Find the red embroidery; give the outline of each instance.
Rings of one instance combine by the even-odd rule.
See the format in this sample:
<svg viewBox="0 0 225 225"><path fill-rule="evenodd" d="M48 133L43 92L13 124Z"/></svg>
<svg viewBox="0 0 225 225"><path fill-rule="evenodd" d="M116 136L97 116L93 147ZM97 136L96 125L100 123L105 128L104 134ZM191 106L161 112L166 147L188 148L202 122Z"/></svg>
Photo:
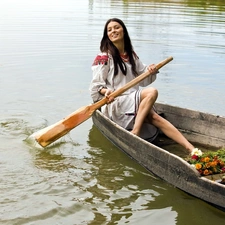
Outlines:
<svg viewBox="0 0 225 225"><path fill-rule="evenodd" d="M107 56L109 55L98 55L95 59L93 63L93 65L107 65L109 57Z"/></svg>

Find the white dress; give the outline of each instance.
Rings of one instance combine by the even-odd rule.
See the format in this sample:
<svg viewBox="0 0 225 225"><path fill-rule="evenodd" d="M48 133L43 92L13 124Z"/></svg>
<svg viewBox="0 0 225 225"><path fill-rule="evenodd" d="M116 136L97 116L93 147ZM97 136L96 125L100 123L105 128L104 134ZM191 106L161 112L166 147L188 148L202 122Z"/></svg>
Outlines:
<svg viewBox="0 0 225 225"><path fill-rule="evenodd" d="M99 93L99 90L104 87L112 90L116 90L122 87L130 81L134 79L135 77L132 71L130 62L125 62L127 69L127 73L128 74L124 75L118 65L118 74L114 77L114 65L112 56L105 53L101 53L97 55L92 66L93 76L89 89L94 102L98 101L104 97L104 96ZM155 81L157 75L151 75L139 83L138 85L134 86L115 99L111 104L105 105L101 108L102 113L119 125L128 130L132 130L134 124L135 116L137 112L140 102L140 94L141 90L140 87L144 87L150 84ZM152 125L146 123L143 124L140 136L145 139L147 139L150 141L154 140L158 133L158 129ZM139 75L147 71L147 66L140 61L138 57L135 60L136 66L136 70Z"/></svg>

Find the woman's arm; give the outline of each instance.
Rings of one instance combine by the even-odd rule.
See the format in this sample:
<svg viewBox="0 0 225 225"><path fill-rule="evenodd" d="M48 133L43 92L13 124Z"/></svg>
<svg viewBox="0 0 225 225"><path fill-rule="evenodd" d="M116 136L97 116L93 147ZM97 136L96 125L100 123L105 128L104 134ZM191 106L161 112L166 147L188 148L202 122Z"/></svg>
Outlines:
<svg viewBox="0 0 225 225"><path fill-rule="evenodd" d="M149 76L138 84L143 87L147 86L155 81L157 76L156 75L158 72L155 67L155 64L152 64L148 66L144 64L139 60L141 59L137 59L137 70L139 75L147 71L148 71L153 74Z"/></svg>
<svg viewBox="0 0 225 225"><path fill-rule="evenodd" d="M89 89L91 93L91 96L94 102L98 101L103 98L106 91L107 85L106 87L107 81L107 79L110 66L109 63L109 58L107 54L103 53L102 53L98 55L97 55L92 66L93 77L91 81Z"/></svg>

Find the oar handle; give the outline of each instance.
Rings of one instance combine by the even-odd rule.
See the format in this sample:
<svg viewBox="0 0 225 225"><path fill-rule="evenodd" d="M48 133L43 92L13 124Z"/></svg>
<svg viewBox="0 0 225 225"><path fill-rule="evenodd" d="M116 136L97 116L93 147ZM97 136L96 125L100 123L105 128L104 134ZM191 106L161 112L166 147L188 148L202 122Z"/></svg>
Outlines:
<svg viewBox="0 0 225 225"><path fill-rule="evenodd" d="M125 85L117 90L116 90L109 95L109 99L110 97L114 97L114 98L120 95L126 91L140 82L146 78L150 75L152 75L153 74L148 71L146 71L134 79L129 82ZM162 67L174 59L172 58L174 57L170 56L156 65L156 69L158 70ZM96 109L98 109L99 108L107 103L108 99L106 97L104 98L98 102L93 105L96 105Z"/></svg>

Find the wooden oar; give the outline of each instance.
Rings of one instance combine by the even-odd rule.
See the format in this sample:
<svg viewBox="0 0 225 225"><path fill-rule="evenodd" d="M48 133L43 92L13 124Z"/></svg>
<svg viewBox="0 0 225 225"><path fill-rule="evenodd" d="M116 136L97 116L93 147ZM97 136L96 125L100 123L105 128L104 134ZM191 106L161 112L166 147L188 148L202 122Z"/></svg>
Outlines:
<svg viewBox="0 0 225 225"><path fill-rule="evenodd" d="M82 107L66 117L60 121L37 132L33 135L38 143L43 147L47 146L66 134L74 128L91 117L94 112L95 111L107 103L107 99L105 96L104 98L97 102L93 104L86 106ZM126 84L126 85L110 94L109 97L114 97L114 98L120 95L133 86L137 84L151 74L149 71L147 71ZM156 69L158 70L159 69L168 63L172 60L173 60L173 57L169 57L156 65Z"/></svg>

